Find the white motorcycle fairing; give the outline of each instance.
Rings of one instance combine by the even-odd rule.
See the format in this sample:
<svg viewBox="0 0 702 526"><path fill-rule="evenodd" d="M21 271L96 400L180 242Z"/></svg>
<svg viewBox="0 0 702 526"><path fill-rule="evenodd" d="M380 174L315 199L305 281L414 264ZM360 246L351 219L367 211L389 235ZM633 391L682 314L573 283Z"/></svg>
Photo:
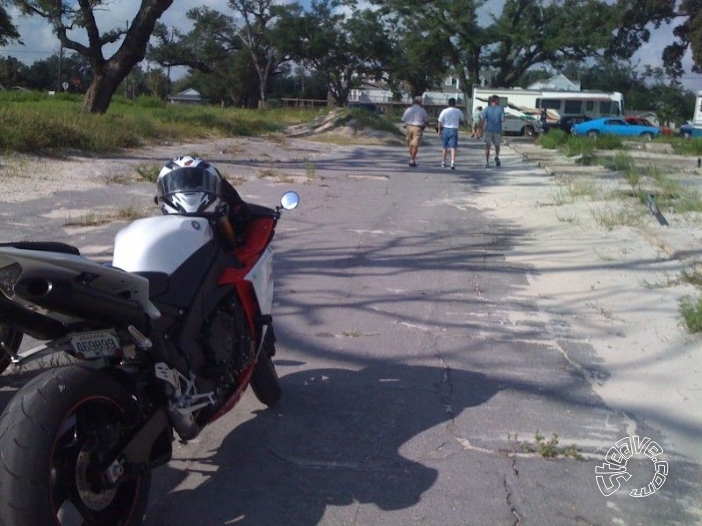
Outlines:
<svg viewBox="0 0 702 526"><path fill-rule="evenodd" d="M118 232L115 239L113 258L113 266L129 272L162 272L170 275L201 247L212 241L214 234L208 220L204 218L173 215L162 215L136 220Z"/></svg>

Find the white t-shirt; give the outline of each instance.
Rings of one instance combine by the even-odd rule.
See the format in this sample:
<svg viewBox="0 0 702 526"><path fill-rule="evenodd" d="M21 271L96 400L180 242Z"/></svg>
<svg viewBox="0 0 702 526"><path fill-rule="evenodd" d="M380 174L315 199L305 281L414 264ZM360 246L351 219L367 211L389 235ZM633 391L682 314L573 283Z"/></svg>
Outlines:
<svg viewBox="0 0 702 526"><path fill-rule="evenodd" d="M464 120L464 116L462 111L455 107L448 107L441 111L438 120L444 128L453 128L457 129L460 128L460 123Z"/></svg>
<svg viewBox="0 0 702 526"><path fill-rule="evenodd" d="M423 127L427 125L428 121L428 115L424 108L419 105L415 104L408 108L407 108L403 115L402 120L406 124Z"/></svg>

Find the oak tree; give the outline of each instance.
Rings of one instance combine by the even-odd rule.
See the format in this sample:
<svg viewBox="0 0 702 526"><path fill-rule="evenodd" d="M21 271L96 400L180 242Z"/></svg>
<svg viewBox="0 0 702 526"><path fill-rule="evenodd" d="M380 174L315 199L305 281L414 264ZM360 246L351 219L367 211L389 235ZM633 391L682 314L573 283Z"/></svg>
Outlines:
<svg viewBox="0 0 702 526"><path fill-rule="evenodd" d="M124 27L113 27L103 31L98 26L95 14L97 10L109 8L110 0L79 0L75 2L64 0L12 0L24 14L40 16L48 21L59 40L62 48L72 50L86 58L92 69L92 81L84 97L82 109L94 113L105 113L116 90L135 65L144 59L147 45L157 21L165 11L172 4L173 0L141 0L138 11L131 23ZM119 48L109 57L105 56L104 47L121 41ZM83 29L87 43L84 43L74 36L76 28Z"/></svg>

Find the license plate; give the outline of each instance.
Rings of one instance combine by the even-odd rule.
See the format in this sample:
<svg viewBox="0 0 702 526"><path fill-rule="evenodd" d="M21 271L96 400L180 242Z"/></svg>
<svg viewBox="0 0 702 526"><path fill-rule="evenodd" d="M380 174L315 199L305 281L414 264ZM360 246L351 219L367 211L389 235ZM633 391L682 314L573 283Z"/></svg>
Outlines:
<svg viewBox="0 0 702 526"><path fill-rule="evenodd" d="M90 359L114 356L120 348L120 343L116 335L113 331L94 331L75 334L71 336L71 344L75 352L86 359Z"/></svg>

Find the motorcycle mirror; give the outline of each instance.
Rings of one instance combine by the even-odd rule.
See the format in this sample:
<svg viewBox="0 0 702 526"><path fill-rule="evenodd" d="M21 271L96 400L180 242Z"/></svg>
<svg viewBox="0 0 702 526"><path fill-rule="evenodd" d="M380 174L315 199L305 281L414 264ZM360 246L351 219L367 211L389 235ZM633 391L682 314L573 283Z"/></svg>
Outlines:
<svg viewBox="0 0 702 526"><path fill-rule="evenodd" d="M296 192L292 191L288 191L282 196L281 201L281 207L287 210L292 210L298 206L299 202L299 196Z"/></svg>

